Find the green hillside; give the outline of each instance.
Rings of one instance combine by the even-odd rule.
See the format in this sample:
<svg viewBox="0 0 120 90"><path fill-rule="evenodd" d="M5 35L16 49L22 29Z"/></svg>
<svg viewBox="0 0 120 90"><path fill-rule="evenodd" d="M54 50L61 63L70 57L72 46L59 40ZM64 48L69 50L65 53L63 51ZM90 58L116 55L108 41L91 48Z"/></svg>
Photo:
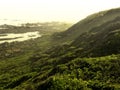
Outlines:
<svg viewBox="0 0 120 90"><path fill-rule="evenodd" d="M53 32L49 34L46 30L43 37L34 40L30 40L22 42L5 43L0 45L1 54L0 65L0 90L120 90L120 48L120 9L111 9L113 10L104 11L91 15L69 28L68 30L60 32L62 30L58 30L58 32ZM20 49L20 52L12 52L17 50L15 49ZM43 28L47 28L49 30L47 26ZM27 28L29 27L24 27ZM32 30L34 29L29 29Z"/></svg>
<svg viewBox="0 0 120 90"><path fill-rule="evenodd" d="M84 53L83 57L84 55L91 56L102 56L114 54L119 54L120 50L120 46L119 48L120 44L120 17L118 17L113 20L105 23L97 27L93 28L89 31L80 35L72 44L73 46L81 48L81 52Z"/></svg>
<svg viewBox="0 0 120 90"><path fill-rule="evenodd" d="M89 31L93 28L97 27L103 24L104 23L108 22L114 19L120 15L120 10L118 7L117 9L113 9L100 12L93 14L89 16L75 24L66 31L59 34L55 35L55 40L57 37L58 40L63 41L70 41L71 42L72 41L80 35L85 32Z"/></svg>

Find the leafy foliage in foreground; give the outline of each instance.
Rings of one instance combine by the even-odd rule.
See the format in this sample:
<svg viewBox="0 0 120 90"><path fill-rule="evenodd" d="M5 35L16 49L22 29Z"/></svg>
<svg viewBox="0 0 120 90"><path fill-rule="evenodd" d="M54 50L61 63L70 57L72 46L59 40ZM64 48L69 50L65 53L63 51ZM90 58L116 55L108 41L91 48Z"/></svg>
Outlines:
<svg viewBox="0 0 120 90"><path fill-rule="evenodd" d="M38 82L45 79L46 78L46 81L39 86L38 85L37 90L48 90L54 88L54 89L57 88L57 90L63 89L61 90L67 90L67 88L71 90L79 90L81 88L82 88L81 90L83 90L84 87L85 89L87 88L89 90L90 88L94 90L101 90L105 88L111 90L115 89L114 88L114 84L116 83L120 83L119 81L120 75L120 70L117 69L120 68L120 64L119 55L114 55L112 56L108 56L99 58L76 58L73 60L68 60L68 62L64 63L58 62L62 60L56 60L49 64L50 60L47 62L46 62L51 70L45 77L41 78L37 78ZM50 66L54 67L51 69ZM45 70L47 69L42 69L42 71ZM117 62L117 66L116 64ZM57 66L54 66L55 65Z"/></svg>
<svg viewBox="0 0 120 90"><path fill-rule="evenodd" d="M70 59L66 57L66 59L69 59L65 62L61 62L62 59L58 58L49 58L49 56L44 57L44 54L42 58L36 59L36 57L32 57L31 61L30 59L28 60L32 62L27 63L28 61L25 62L28 64L22 65L23 68L20 68L20 65L19 67L20 69L24 69L19 71L17 67L14 67L14 69L18 70L14 73L10 74L9 72L5 72L4 76L6 74L7 74L7 77L3 77L6 79L2 79L1 77L1 84L0 84L3 89L22 90L23 88L26 90L68 90L114 90L116 87L117 86L115 85L120 83L120 70L117 68L120 68L120 55L114 55L102 57L90 58L75 58L71 60L68 60ZM20 74L19 72L23 71L23 70L26 70ZM14 71L11 69L9 69L9 71ZM15 77L15 73L18 73L16 76ZM2 83L6 81L6 85L5 83ZM22 60L21 64L23 62ZM17 62L16 66L18 64ZM28 70L25 69L29 68L28 69ZM120 87L118 87L116 88L120 88ZM33 61L34 59L34 63Z"/></svg>

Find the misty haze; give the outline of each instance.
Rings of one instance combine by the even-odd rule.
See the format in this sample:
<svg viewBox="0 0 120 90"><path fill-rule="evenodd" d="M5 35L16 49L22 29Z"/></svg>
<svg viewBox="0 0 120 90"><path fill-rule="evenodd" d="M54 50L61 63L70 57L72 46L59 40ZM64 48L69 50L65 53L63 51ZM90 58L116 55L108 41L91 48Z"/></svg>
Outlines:
<svg viewBox="0 0 120 90"><path fill-rule="evenodd" d="M103 1L91 0L18 0L2 0L0 3L0 57L0 90L120 90L120 0Z"/></svg>

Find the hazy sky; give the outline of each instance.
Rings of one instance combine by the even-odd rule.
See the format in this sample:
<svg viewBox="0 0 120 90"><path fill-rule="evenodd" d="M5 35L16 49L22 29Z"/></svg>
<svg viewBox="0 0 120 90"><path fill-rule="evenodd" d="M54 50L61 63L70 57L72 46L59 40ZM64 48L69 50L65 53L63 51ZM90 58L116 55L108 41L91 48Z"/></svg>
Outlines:
<svg viewBox="0 0 120 90"><path fill-rule="evenodd" d="M120 0L0 0L0 24L3 23L9 23L13 22L17 23L22 22L35 22L57 21L75 22L77 22L83 18L91 14L99 11L108 9L113 8L119 7L120 5Z"/></svg>

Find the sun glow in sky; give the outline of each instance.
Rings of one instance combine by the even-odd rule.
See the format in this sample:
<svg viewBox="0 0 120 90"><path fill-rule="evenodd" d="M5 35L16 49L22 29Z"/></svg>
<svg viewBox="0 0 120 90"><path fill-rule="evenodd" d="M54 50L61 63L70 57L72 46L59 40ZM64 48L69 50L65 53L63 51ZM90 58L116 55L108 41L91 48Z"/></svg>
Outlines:
<svg viewBox="0 0 120 90"><path fill-rule="evenodd" d="M14 23L31 22L39 22L56 21L74 22L78 22L78 21L93 13L108 9L115 8L119 7L120 5L120 0L0 0L0 24L11 23L11 25L14 21Z"/></svg>

